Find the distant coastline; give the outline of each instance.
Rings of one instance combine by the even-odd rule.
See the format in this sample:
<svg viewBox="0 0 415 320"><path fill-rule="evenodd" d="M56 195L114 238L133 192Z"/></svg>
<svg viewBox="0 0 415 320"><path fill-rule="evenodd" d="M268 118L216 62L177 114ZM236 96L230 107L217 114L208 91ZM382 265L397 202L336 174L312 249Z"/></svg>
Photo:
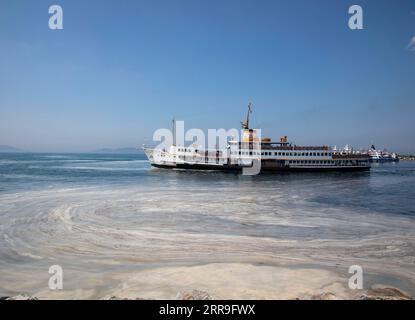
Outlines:
<svg viewBox="0 0 415 320"><path fill-rule="evenodd" d="M415 161L415 155L400 155L398 156L399 160L408 161Z"/></svg>
<svg viewBox="0 0 415 320"><path fill-rule="evenodd" d="M41 153L50 154L77 154L86 153L93 154L143 154L142 150L138 148L129 147L121 148L104 148L88 151L78 151L80 152L72 151L70 152L66 151L59 152L49 151L36 151L24 150L16 148L11 146L5 145L0 145L0 153L31 153L38 154L36 153L43 154Z"/></svg>
<svg viewBox="0 0 415 320"><path fill-rule="evenodd" d="M0 145L0 152L7 153L12 153L23 152L23 151L17 148L7 145Z"/></svg>
<svg viewBox="0 0 415 320"><path fill-rule="evenodd" d="M97 153L116 154L132 154L143 153L142 149L130 147L126 147L124 148L106 148L98 149L94 151L91 152L93 153Z"/></svg>

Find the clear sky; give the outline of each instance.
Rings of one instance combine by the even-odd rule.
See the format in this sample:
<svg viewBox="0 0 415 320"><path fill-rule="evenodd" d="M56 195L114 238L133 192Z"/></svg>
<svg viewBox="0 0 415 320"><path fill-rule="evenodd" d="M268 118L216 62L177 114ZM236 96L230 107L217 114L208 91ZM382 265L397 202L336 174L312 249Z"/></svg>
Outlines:
<svg viewBox="0 0 415 320"><path fill-rule="evenodd" d="M170 126L171 117L185 121L186 128L234 128L244 118L247 102L252 101L254 108L254 124L263 129L263 134L276 138L285 134L297 144L325 144L341 146L347 143L363 148L373 143L378 147L405 153L415 153L415 47L409 45L415 34L415 1L396 0L344 1L294 0L290 1L236 0L77 1L1 0L0 5L0 143L31 151L86 151L104 147L138 146L151 140L154 130ZM364 30L348 29L348 7L356 3L363 7ZM57 3L63 7L63 30L50 30L48 7Z"/></svg>

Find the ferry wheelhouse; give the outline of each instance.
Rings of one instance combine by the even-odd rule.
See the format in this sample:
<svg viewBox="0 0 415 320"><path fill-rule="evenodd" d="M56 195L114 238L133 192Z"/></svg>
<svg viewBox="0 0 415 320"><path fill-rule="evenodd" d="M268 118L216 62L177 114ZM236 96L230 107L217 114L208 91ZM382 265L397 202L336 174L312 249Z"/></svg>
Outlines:
<svg viewBox="0 0 415 320"><path fill-rule="evenodd" d="M167 149L157 149L143 148L152 166L162 168L175 169L237 171L252 167L255 161L260 161L260 172L295 171L365 171L370 169L369 156L353 149L337 150L327 146L298 146L288 142L287 136L282 136L278 142L274 142L269 138L258 138L257 130L249 128L249 116L252 111L249 104L245 122L242 125L242 141L231 140L225 149L203 149L199 146L194 144L190 146L179 146L174 143Z"/></svg>

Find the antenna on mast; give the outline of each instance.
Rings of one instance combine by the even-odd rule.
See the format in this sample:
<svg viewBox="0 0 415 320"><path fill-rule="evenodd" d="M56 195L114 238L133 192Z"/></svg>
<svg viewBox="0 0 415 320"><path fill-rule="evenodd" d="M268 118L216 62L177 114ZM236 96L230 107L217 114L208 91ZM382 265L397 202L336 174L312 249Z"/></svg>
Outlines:
<svg viewBox="0 0 415 320"><path fill-rule="evenodd" d="M172 126L173 140L173 144L171 145L175 146L176 144L176 128L175 119L173 116L172 122Z"/></svg>

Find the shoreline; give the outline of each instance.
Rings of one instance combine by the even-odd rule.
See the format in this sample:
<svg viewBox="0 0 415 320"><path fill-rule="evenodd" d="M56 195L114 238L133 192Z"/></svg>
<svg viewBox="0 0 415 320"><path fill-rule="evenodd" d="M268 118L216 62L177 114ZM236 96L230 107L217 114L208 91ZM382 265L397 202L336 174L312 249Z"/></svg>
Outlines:
<svg viewBox="0 0 415 320"><path fill-rule="evenodd" d="M363 300L369 299L382 300L404 300L413 299L412 295L401 288L390 284L383 284L379 282L366 283L363 289L357 290L348 289L348 278L350 274L340 272L334 268L295 266L282 265L278 266L262 265L250 263L210 263L205 265L160 267L133 272L118 272L105 274L103 279L91 279L91 288L76 289L78 281L69 284L67 289L53 291L46 288L30 294L24 292L11 294L6 298L11 300L50 299L70 299L117 300L121 299L136 300L280 300ZM381 279L383 274L377 274L374 279ZM410 279L410 275L406 274L406 278Z"/></svg>

